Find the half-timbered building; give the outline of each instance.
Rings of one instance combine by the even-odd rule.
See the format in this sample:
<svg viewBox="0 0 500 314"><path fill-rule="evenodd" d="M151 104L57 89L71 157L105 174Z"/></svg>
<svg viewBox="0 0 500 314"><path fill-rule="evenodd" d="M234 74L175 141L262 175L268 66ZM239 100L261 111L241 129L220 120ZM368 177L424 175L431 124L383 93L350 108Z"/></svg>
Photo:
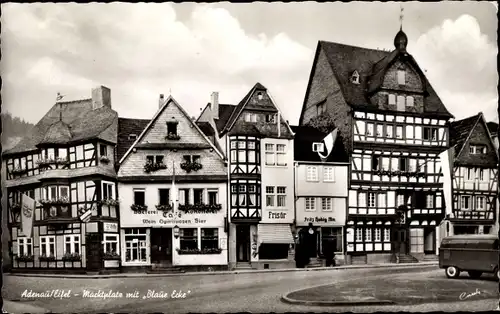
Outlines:
<svg viewBox="0 0 500 314"><path fill-rule="evenodd" d="M118 188L121 203L120 214L120 225L122 270L140 269L164 271L178 268L199 270L218 269L227 269L227 232L226 209L227 187L227 166L223 154L205 135L176 100L170 96L166 99L160 94L159 108L151 120L129 119L119 119L118 150L119 155Z"/></svg>
<svg viewBox="0 0 500 314"><path fill-rule="evenodd" d="M439 154L449 146L447 122L452 116L443 104L415 60L407 51L408 38L401 29L394 38L394 49L390 51L376 50L323 41L318 44L301 114L299 124L318 127L332 125L336 126L347 150L351 155L346 235L347 263L369 263L377 261L416 261L409 253L421 259L425 253L436 254L439 240L436 236L439 224L444 217L444 209Z"/></svg>
<svg viewBox="0 0 500 314"><path fill-rule="evenodd" d="M6 181L8 209L8 223L11 239L9 247L14 271L101 271L107 266L116 270L120 264L113 262L109 264L101 253L118 254L118 216L115 186L116 179L114 154L118 120L117 114L111 107L111 94L108 88L102 86L92 90L92 98L73 101L58 101L17 145L3 153L6 169ZM31 236L27 237L21 230L21 197L23 193L35 200ZM84 223L81 219L82 215L86 216Z"/></svg>
<svg viewBox="0 0 500 314"><path fill-rule="evenodd" d="M497 204L498 190L498 154L483 114L480 114L450 123L450 140L453 147L452 184L452 207L446 211L451 226L447 226L447 235L474 234L496 234L498 230L496 224L498 212Z"/></svg>
<svg viewBox="0 0 500 314"><path fill-rule="evenodd" d="M197 121L211 139L223 148L228 160L229 169L229 183L228 218L230 223L229 232L229 264L231 268L268 268L289 267L295 264L291 253L294 241L291 228L294 221L293 176L293 133L266 88L258 82L236 106L219 104L218 93L214 93L210 104L205 107Z"/></svg>
<svg viewBox="0 0 500 314"><path fill-rule="evenodd" d="M295 133L294 146L295 173L294 177L295 191L295 210L297 235L301 230L305 230L303 238L299 239L307 250L307 254L311 259L310 266L315 265L321 266L325 265L325 258L328 254L327 250L332 250L335 255L336 264L344 263L344 254L345 250L344 231L346 220L348 189L348 181L349 158L345 150L341 139L337 137L337 130L335 129L331 132L325 132L309 126L291 126Z"/></svg>

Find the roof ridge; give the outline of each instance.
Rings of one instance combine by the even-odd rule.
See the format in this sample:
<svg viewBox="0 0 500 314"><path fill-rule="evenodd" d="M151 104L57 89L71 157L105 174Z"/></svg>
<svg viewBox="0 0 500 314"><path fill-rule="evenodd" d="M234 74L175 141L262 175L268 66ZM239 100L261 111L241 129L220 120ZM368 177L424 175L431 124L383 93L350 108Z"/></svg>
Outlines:
<svg viewBox="0 0 500 314"><path fill-rule="evenodd" d="M387 50L371 48L364 47L347 44L336 42L324 40L319 40L318 42L320 43L333 44L350 48L362 49L367 50L386 53L390 53L394 50Z"/></svg>

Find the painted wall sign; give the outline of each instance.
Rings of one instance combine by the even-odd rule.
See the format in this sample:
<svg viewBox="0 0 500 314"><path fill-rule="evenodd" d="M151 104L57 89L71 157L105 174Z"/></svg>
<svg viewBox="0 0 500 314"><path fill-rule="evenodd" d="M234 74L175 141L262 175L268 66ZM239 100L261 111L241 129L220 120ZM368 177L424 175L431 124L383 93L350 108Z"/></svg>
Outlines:
<svg viewBox="0 0 500 314"><path fill-rule="evenodd" d="M177 225L185 227L191 226L195 227L206 226L223 226L224 224L225 211L221 210L216 213L188 213L181 211L171 212L173 211L165 211L151 210L136 212L126 209L121 212L120 219L120 223L121 227L173 227Z"/></svg>
<svg viewBox="0 0 500 314"><path fill-rule="evenodd" d="M118 224L116 223L108 223L104 222L103 225L104 232L118 232Z"/></svg>
<svg viewBox="0 0 500 314"><path fill-rule="evenodd" d="M283 220L287 218L287 213L285 212L270 212L272 211L268 212L268 218L271 219L283 219Z"/></svg>
<svg viewBox="0 0 500 314"><path fill-rule="evenodd" d="M308 217L304 217L303 223L335 223L336 221L337 220L333 217L315 216L310 216Z"/></svg>

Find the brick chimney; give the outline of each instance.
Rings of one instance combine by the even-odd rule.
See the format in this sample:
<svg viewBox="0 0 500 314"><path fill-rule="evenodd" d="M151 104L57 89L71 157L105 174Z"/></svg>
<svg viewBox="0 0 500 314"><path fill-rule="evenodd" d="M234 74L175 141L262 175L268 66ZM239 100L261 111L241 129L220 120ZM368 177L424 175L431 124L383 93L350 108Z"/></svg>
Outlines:
<svg viewBox="0 0 500 314"><path fill-rule="evenodd" d="M161 108L164 103L165 99L164 98L164 94L160 94L159 97L159 109Z"/></svg>
<svg viewBox="0 0 500 314"><path fill-rule="evenodd" d="M213 92L211 95L211 107L212 115L214 119L219 119L219 93L217 92Z"/></svg>
<svg viewBox="0 0 500 314"><path fill-rule="evenodd" d="M91 93L92 95L92 102L93 108L94 110L105 106L111 108L111 93L110 89L104 86L99 86L97 87L92 89Z"/></svg>

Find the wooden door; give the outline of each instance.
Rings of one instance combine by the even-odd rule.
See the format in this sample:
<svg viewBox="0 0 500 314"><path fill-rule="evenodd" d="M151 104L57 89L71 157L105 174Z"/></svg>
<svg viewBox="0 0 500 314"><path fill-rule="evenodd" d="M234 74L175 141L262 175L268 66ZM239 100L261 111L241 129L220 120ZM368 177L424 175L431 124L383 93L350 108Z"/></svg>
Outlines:
<svg viewBox="0 0 500 314"><path fill-rule="evenodd" d="M86 236L86 267L88 271L96 271L100 270L103 266L102 253L103 255L102 238L102 234L98 233L88 233Z"/></svg>
<svg viewBox="0 0 500 314"><path fill-rule="evenodd" d="M237 258L237 262L249 262L250 260L250 225L236 225L236 236Z"/></svg>

